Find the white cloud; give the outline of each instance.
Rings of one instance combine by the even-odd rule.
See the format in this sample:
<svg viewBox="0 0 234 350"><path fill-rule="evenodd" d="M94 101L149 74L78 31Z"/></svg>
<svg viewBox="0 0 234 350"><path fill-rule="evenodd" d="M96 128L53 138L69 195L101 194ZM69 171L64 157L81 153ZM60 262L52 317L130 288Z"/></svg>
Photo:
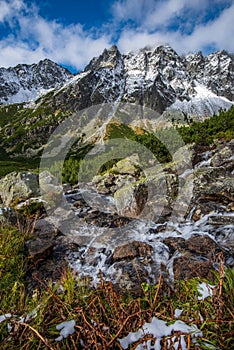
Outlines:
<svg viewBox="0 0 234 350"><path fill-rule="evenodd" d="M112 13L116 21L125 21L129 19L136 21L139 23L142 22L142 18L146 16L148 16L150 10L151 12L154 7L155 7L155 1L153 0L125 0L121 1L115 1L112 6Z"/></svg>
<svg viewBox="0 0 234 350"><path fill-rule="evenodd" d="M175 32L176 33L163 33L159 32L153 33L144 32L140 31L138 32L130 29L123 32L118 42L118 46L122 52L135 51L139 49L144 47L149 46L153 48L162 45L168 44L175 48L175 46L171 45L179 40L180 40L180 34Z"/></svg>
<svg viewBox="0 0 234 350"><path fill-rule="evenodd" d="M117 44L122 52L138 49L147 46L155 47L162 44L169 44L179 53L201 50L211 45L218 49L225 49L234 53L234 0L128 0L114 1L112 7L112 16L107 23L103 23L102 27L85 30L79 23L66 26L56 20L48 20L39 15L39 10L35 3L24 0L0 0L0 23L8 24L12 33L0 40L0 66L8 67L21 63L33 63L47 57L57 62L80 69L84 67L92 57L100 54L103 49L113 44L113 38L117 36ZM205 23L204 19L216 6L224 8L219 15Z"/></svg>
<svg viewBox="0 0 234 350"><path fill-rule="evenodd" d="M5 13L2 19L12 26L13 22L15 26L14 35L13 34L0 40L0 66L8 67L20 63L31 63L36 62L43 58L48 57L54 61L72 66L79 69L88 63L91 58L100 54L103 49L111 45L110 35L96 32L84 31L81 24L65 26L55 21L49 21L45 19L38 14L38 10L35 5L28 7L20 0L11 0L8 2L2 0L2 5L4 4ZM15 11L16 7L20 10Z"/></svg>
<svg viewBox="0 0 234 350"><path fill-rule="evenodd" d="M204 16L207 16L215 7L222 5L223 7L230 6L233 2L233 0L194 0L192 1L184 0L116 0L112 6L112 14L116 21L123 21L127 22L128 20L137 21L138 29L150 31L160 29L165 28L176 21L180 18L184 25L191 23L194 25L200 21L204 20Z"/></svg>
<svg viewBox="0 0 234 350"><path fill-rule="evenodd" d="M186 53L190 51L195 51L202 50L211 45L217 49L225 49L231 52L234 52L234 25L234 1L232 0L232 4L221 12L218 17L205 23L201 21L192 28L188 35L179 29L173 31L166 28L166 23L170 23L179 13L186 13L187 5L188 4L187 0L169 0L165 1L155 2L156 5L149 15L144 17L141 24L138 28L127 28L123 30L117 44L123 52L134 50L150 45L149 46L155 47L162 44L169 44L179 53ZM195 18L196 19L195 13L201 13L203 8L204 11L208 11L211 4L211 0L194 0L191 10L193 10ZM220 0L214 0L213 5L220 3ZM156 30L152 30L155 26ZM124 5L123 1L121 4Z"/></svg>
<svg viewBox="0 0 234 350"><path fill-rule="evenodd" d="M24 0L14 0L8 1L4 0L0 0L0 23L3 22L7 21L10 22L12 16L14 16L14 12L15 13L24 9L25 9L25 5L23 1Z"/></svg>
<svg viewBox="0 0 234 350"><path fill-rule="evenodd" d="M234 2L233 5L223 11L219 17L214 20L207 23L203 25L200 25L196 27L191 35L186 37L183 44L184 48L190 48L190 50L198 50L203 47L213 44L215 46L219 49L225 49L231 52L234 52L234 39L233 41L234 33L234 25L233 27L234 19Z"/></svg>
<svg viewBox="0 0 234 350"><path fill-rule="evenodd" d="M199 12L204 10L207 5L207 0L195 0L191 1L185 0L167 0L169 1L156 2L154 10L150 12L148 17L144 19L143 25L145 28L152 29L157 26L162 26L164 27L170 24L170 22L174 20L175 17L184 16L184 21L189 14L191 10L193 11L199 10Z"/></svg>

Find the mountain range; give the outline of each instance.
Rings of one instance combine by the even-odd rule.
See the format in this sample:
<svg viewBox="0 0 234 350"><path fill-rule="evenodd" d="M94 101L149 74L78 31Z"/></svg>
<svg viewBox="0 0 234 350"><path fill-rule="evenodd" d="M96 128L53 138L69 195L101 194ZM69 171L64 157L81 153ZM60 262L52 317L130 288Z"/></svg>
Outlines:
<svg viewBox="0 0 234 350"><path fill-rule="evenodd" d="M110 48L105 49L101 55L92 59L82 72L73 74L63 67L47 59L31 65L18 65L12 68L0 68L0 148L13 158L20 156L32 157L39 154L51 134L64 119L74 113L95 105L110 103L132 103L152 109L165 120L176 122L180 124L186 123L190 120L202 120L215 114L221 109L229 109L234 103L234 55L230 54L225 51L217 51L204 57L201 52L180 56L169 46L160 46L153 49L148 48L122 55L115 45ZM92 129L95 134L92 141L104 136L105 134L104 126L108 123L102 123L100 132L100 120ZM145 124L141 127L145 128ZM87 130L83 130L86 134Z"/></svg>
<svg viewBox="0 0 234 350"><path fill-rule="evenodd" d="M135 53L121 54L115 45L109 49L105 49L101 55L92 59L82 72L73 75L66 69L47 59L32 65L18 65L13 68L0 68L0 104L8 104L35 101L36 105L45 101L56 109L76 111L98 103L119 101L136 103L153 109L160 113L169 113L180 111L196 116L209 116L217 112L220 108L227 109L234 103L234 56L224 51L218 51L204 57L201 52L180 56L170 46L160 46L153 49L145 48ZM49 103L47 95L49 91Z"/></svg>

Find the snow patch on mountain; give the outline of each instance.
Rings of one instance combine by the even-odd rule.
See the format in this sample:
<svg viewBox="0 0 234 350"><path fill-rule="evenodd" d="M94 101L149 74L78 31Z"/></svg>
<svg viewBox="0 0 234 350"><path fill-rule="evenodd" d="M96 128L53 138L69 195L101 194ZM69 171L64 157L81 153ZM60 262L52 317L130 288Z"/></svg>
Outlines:
<svg viewBox="0 0 234 350"><path fill-rule="evenodd" d="M191 95L189 101L182 101L178 99L167 109L168 112L179 111L186 113L192 116L201 115L199 116L207 117L219 112L220 109L227 110L234 104L234 102L230 101L224 96L218 96L208 89L203 85L196 82L194 89L196 94Z"/></svg>

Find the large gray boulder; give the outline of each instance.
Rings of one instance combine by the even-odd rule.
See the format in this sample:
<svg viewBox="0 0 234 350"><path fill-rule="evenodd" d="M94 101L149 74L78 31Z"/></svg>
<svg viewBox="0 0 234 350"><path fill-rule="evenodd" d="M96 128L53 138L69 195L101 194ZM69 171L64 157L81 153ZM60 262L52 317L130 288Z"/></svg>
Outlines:
<svg viewBox="0 0 234 350"><path fill-rule="evenodd" d="M148 197L147 192L147 188L144 184L144 183L135 182L124 186L115 192L114 197L115 204L119 215L123 216L132 217L137 217L140 215L142 210L143 210Z"/></svg>
<svg viewBox="0 0 234 350"><path fill-rule="evenodd" d="M114 199L118 214L129 217L139 217L151 220L157 220L161 215L166 216L170 215L171 209L170 205L177 193L178 183L176 175L162 172L154 176L151 176L147 178L142 178L125 186L116 191L114 195Z"/></svg>
<svg viewBox="0 0 234 350"><path fill-rule="evenodd" d="M4 206L9 207L14 206L20 202L24 201L32 197L39 195L39 187L38 183L39 179L39 175L34 173L28 172L14 172L7 174L4 178L0 179L0 196Z"/></svg>

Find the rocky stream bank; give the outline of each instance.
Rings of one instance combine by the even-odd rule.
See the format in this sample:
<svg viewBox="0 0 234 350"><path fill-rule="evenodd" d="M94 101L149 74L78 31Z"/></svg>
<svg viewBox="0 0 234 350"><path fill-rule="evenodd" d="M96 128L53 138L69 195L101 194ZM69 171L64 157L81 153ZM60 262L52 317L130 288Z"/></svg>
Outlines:
<svg viewBox="0 0 234 350"><path fill-rule="evenodd" d="M234 140L227 142L219 142L209 147L197 147L190 145L179 150L173 162L154 166L142 172L135 155L120 161L104 174L96 176L91 183L85 185L79 184L73 187L65 186L61 188L56 179L47 172L38 174L26 173L11 173L0 180L1 217L12 223L19 222L33 232L33 236L27 243L27 250L32 262L28 277L30 288L34 288L40 280L56 280L67 263L81 277L90 276L90 283L96 285L101 272L105 280L109 280L119 287L136 291L143 281L154 285L161 274L168 284L172 285L174 279L185 279L197 276L213 279L212 271L219 268L220 260L228 266L234 267ZM192 167L188 169L184 152L189 150ZM56 189L59 194L57 199L51 198L49 189ZM57 202L54 208L51 202Z"/></svg>

